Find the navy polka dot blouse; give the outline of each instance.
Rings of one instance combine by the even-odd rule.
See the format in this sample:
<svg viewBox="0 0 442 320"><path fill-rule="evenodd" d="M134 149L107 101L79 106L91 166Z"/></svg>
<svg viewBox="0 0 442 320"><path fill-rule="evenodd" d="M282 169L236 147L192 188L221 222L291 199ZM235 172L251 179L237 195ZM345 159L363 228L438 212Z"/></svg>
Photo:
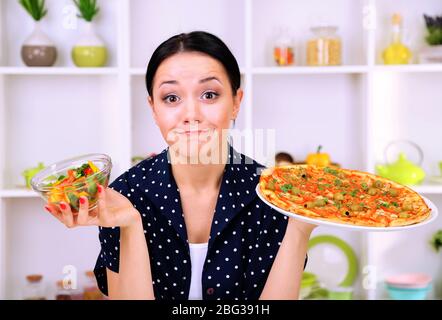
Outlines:
<svg viewBox="0 0 442 320"><path fill-rule="evenodd" d="M229 160L225 167L219 195L211 227L207 254L202 273L202 294L204 300L257 300L261 294L285 233L288 221L286 216L282 215L263 203L256 194L255 189L259 181L259 174L264 167L246 156L237 152L233 147L229 145ZM155 298L167 300L187 300L189 294L191 278L190 254L185 223L181 206L179 191L173 177L167 148L156 156L144 160L124 173L108 186L127 197L142 216L142 221L149 252ZM119 228L99 228L99 237L101 248L94 271L100 290L107 296L107 287L106 268L118 273L119 267Z"/></svg>

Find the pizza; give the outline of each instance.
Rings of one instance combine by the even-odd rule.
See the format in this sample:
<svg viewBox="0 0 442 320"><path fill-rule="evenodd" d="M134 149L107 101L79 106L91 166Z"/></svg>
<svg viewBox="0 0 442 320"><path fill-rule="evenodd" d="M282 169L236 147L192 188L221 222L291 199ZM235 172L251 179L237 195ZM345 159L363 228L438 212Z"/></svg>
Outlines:
<svg viewBox="0 0 442 320"><path fill-rule="evenodd" d="M261 173L259 184L259 190L264 199L283 210L310 218L339 223L370 227L396 227L414 224L421 222L429 217L431 210L420 195L410 188L379 176L365 172L333 167L322 167L311 165L290 165L278 167L268 168Z"/></svg>

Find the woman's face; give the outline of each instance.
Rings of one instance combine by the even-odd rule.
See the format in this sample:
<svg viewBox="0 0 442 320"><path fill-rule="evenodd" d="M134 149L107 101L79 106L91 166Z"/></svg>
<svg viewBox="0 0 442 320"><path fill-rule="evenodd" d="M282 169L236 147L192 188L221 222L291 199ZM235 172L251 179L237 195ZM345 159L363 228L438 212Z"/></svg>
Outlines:
<svg viewBox="0 0 442 320"><path fill-rule="evenodd" d="M222 146L232 120L236 119L240 106L243 94L242 90L238 89L236 96L233 96L230 81L222 64L215 59L205 54L197 52L183 52L172 56L163 61L158 68L153 81L153 97L149 97L149 103L152 108L154 119L167 143L176 154L187 159L199 157L208 150Z"/></svg>

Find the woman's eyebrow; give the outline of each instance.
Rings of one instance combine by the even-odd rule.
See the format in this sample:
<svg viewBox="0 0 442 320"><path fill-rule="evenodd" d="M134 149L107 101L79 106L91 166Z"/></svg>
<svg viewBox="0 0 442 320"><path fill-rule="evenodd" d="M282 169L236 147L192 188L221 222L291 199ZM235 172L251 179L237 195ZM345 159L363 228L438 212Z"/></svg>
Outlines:
<svg viewBox="0 0 442 320"><path fill-rule="evenodd" d="M222 85L221 81L216 77L215 76L211 76L211 77L204 78L199 81L200 85L202 83L208 82L214 80L218 82ZM165 84L178 84L178 81L174 80L167 80L169 81L164 81L158 86L160 87Z"/></svg>
<svg viewBox="0 0 442 320"><path fill-rule="evenodd" d="M214 80L218 81L218 82L222 85L221 81L216 77L214 76L210 76L212 77L208 77L200 80L199 83L203 83Z"/></svg>
<svg viewBox="0 0 442 320"><path fill-rule="evenodd" d="M178 84L178 81L174 80L168 80L170 81L165 81L160 84L158 88L165 84Z"/></svg>

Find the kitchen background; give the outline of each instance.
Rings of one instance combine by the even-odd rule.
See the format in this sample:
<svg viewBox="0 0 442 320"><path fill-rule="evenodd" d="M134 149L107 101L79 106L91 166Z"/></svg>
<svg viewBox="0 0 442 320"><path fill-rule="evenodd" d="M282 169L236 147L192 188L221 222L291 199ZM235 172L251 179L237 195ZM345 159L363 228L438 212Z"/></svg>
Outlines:
<svg viewBox="0 0 442 320"><path fill-rule="evenodd" d="M34 20L16 0L0 0L0 299L21 299L29 296L33 288L43 288L47 299L73 294L57 289L56 282L67 276L65 266L74 266L79 278L77 298L94 298L94 280L86 272L93 269L99 250L97 229L93 227L68 230L42 209L45 202L26 186L26 179L41 167L66 158L89 153L105 153L111 156L114 164L111 181L139 160L166 147L148 110L144 80L145 68L154 48L173 34L199 29L211 32L221 37L233 51L241 67L245 99L236 125L237 129L276 129L276 151L289 153L296 162L302 162L321 145L334 164L347 168L376 172L376 165L390 163L384 175L396 174L395 179L407 179L422 168L426 173L424 181L408 180L416 190L442 208L442 91L440 85L442 78L442 19L426 22L424 16L442 16L442 2L438 0L308 0L173 0L98 0L99 13L93 17L92 26L76 16L79 11L72 0L46 0L45 5L48 11L36 28ZM320 227L314 231L309 252L310 259L302 286L301 297L307 299L388 299L421 295L428 299L440 299L442 295L442 252L437 250L442 244L442 216L433 223L407 232L377 233L352 232ZM395 283L399 287L410 287L403 290L385 286L387 278L408 273L421 274L416 283ZM397 164L398 152L403 151L408 158ZM323 56L317 56L321 46L328 48ZM403 39L391 46L395 34ZM338 28L313 28L319 26L334 26ZM95 52L95 58L87 57L90 52ZM433 38L427 40L430 30Z"/></svg>

